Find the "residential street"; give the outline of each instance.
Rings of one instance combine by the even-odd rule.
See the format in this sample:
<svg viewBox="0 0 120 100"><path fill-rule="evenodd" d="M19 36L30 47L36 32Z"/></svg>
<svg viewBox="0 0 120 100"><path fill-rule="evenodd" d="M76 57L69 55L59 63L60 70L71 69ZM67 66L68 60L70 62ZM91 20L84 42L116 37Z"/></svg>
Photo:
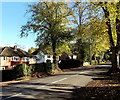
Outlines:
<svg viewBox="0 0 120 100"><path fill-rule="evenodd" d="M97 65L89 67L81 68L72 69L72 70L64 72L63 73L51 76L28 81L25 82L13 83L3 86L2 85L1 95L1 99L4 100L65 100L69 98L70 98L71 94L75 88L82 87L86 85L91 81L93 80L91 79L100 76L98 75L103 75L108 69L111 66L108 64L104 64L102 65Z"/></svg>

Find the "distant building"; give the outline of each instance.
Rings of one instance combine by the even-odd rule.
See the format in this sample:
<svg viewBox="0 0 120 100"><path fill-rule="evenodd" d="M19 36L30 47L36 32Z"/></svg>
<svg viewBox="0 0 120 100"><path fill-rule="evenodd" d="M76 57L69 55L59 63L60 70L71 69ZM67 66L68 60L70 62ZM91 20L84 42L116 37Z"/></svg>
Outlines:
<svg viewBox="0 0 120 100"><path fill-rule="evenodd" d="M20 63L22 63L31 64L36 63L36 58L32 55L27 52L22 50L18 48L16 47L18 46L13 46L15 47L4 47L0 49L0 69L12 68L13 67Z"/></svg>
<svg viewBox="0 0 120 100"><path fill-rule="evenodd" d="M63 52L61 56L60 55L59 60L64 60L73 59L77 59L77 55L73 54L75 55L70 55L70 57L67 53Z"/></svg>
<svg viewBox="0 0 120 100"><path fill-rule="evenodd" d="M36 62L39 63L44 63L42 62L46 63L47 61L51 61L49 62L53 63L53 55L52 55L48 53L44 53L40 51L39 50L38 48L37 50L32 53L32 55L36 56ZM59 58L59 57L57 56L56 58L58 62Z"/></svg>
<svg viewBox="0 0 120 100"><path fill-rule="evenodd" d="M37 63L41 63L45 62L46 63L47 61L51 61L49 62L53 63L53 55L49 54L50 53L45 53L44 51L44 53L38 49L31 54L35 56L36 56L36 61ZM73 54L75 55L68 56L68 54L64 52L63 52L61 56L59 57L60 56L56 56L56 60L59 62L62 60L73 59L77 59L77 55Z"/></svg>
<svg viewBox="0 0 120 100"><path fill-rule="evenodd" d="M50 61L52 64L53 60L53 55L46 54L38 50L35 51L31 54L35 56L36 56L36 62L39 63L44 63L42 62L47 63L45 62Z"/></svg>

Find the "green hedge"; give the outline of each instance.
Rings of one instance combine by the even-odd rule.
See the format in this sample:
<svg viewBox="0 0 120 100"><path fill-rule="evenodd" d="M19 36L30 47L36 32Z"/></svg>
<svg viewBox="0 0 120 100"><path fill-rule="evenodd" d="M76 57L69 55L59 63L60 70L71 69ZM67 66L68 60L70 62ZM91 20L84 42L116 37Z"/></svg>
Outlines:
<svg viewBox="0 0 120 100"><path fill-rule="evenodd" d="M55 70L58 65L51 64L50 62L46 63L42 63L32 64L28 65L24 63L18 64L17 66L10 70L5 70L1 71L3 78L2 76L2 81L7 81L11 80L25 76L32 76L34 74L43 72L46 73L50 72L55 71ZM75 60L69 60L61 62L59 66L61 69L74 67L78 67L79 65L79 61Z"/></svg>
<svg viewBox="0 0 120 100"><path fill-rule="evenodd" d="M41 72L47 72L47 70L46 63L39 63L37 64L33 64L29 65L32 67L32 74L38 72L38 73Z"/></svg>
<svg viewBox="0 0 120 100"><path fill-rule="evenodd" d="M78 67L82 66L82 65L79 60L71 59L67 60L62 60L59 65L60 70L61 69L65 69Z"/></svg>
<svg viewBox="0 0 120 100"><path fill-rule="evenodd" d="M0 71L1 74L2 72L2 81L8 81L21 77L26 76L30 76L36 73L38 73L42 72L47 73L51 71L52 70L52 66L51 68L52 64L50 63L46 63L32 64L28 65L24 63L20 63L22 64L18 64L17 66L10 70L6 70Z"/></svg>
<svg viewBox="0 0 120 100"><path fill-rule="evenodd" d="M46 73L50 71L51 64L42 63L34 64L26 65L25 63L21 63L23 64L20 64L13 68L15 69L13 69L18 75L23 76L29 76L35 73L45 72Z"/></svg>
<svg viewBox="0 0 120 100"><path fill-rule="evenodd" d="M32 74L32 67L27 65L28 64L23 63L21 64L19 64L15 67L13 69L16 73L18 76L28 76Z"/></svg>
<svg viewBox="0 0 120 100"><path fill-rule="evenodd" d="M2 81L10 81L14 79L16 79L16 77L17 77L15 72L11 69L12 70L4 70L0 71L0 75L2 75L1 78L2 76Z"/></svg>

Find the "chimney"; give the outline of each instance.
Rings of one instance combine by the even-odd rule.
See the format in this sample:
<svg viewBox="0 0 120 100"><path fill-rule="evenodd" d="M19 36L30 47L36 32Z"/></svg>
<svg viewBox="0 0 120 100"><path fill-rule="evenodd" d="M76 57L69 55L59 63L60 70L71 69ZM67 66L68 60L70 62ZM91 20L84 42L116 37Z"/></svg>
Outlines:
<svg viewBox="0 0 120 100"><path fill-rule="evenodd" d="M15 50L13 51L17 51L17 45L15 45L13 49Z"/></svg>

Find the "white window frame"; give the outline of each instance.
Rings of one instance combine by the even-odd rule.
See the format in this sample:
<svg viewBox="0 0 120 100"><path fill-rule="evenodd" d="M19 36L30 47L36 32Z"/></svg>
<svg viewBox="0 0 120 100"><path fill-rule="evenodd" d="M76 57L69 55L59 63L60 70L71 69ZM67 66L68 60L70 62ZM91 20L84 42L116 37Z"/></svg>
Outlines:
<svg viewBox="0 0 120 100"><path fill-rule="evenodd" d="M14 56L12 57L12 61L20 61L20 57Z"/></svg>
<svg viewBox="0 0 120 100"><path fill-rule="evenodd" d="M31 60L33 63L34 59L35 58L30 58L33 60Z"/></svg>
<svg viewBox="0 0 120 100"><path fill-rule="evenodd" d="M5 61L7 61L7 57L4 56L3 59Z"/></svg>
<svg viewBox="0 0 120 100"><path fill-rule="evenodd" d="M29 57L23 57L22 61L27 62L29 61Z"/></svg>
<svg viewBox="0 0 120 100"><path fill-rule="evenodd" d="M51 55L47 55L47 58L51 58Z"/></svg>

